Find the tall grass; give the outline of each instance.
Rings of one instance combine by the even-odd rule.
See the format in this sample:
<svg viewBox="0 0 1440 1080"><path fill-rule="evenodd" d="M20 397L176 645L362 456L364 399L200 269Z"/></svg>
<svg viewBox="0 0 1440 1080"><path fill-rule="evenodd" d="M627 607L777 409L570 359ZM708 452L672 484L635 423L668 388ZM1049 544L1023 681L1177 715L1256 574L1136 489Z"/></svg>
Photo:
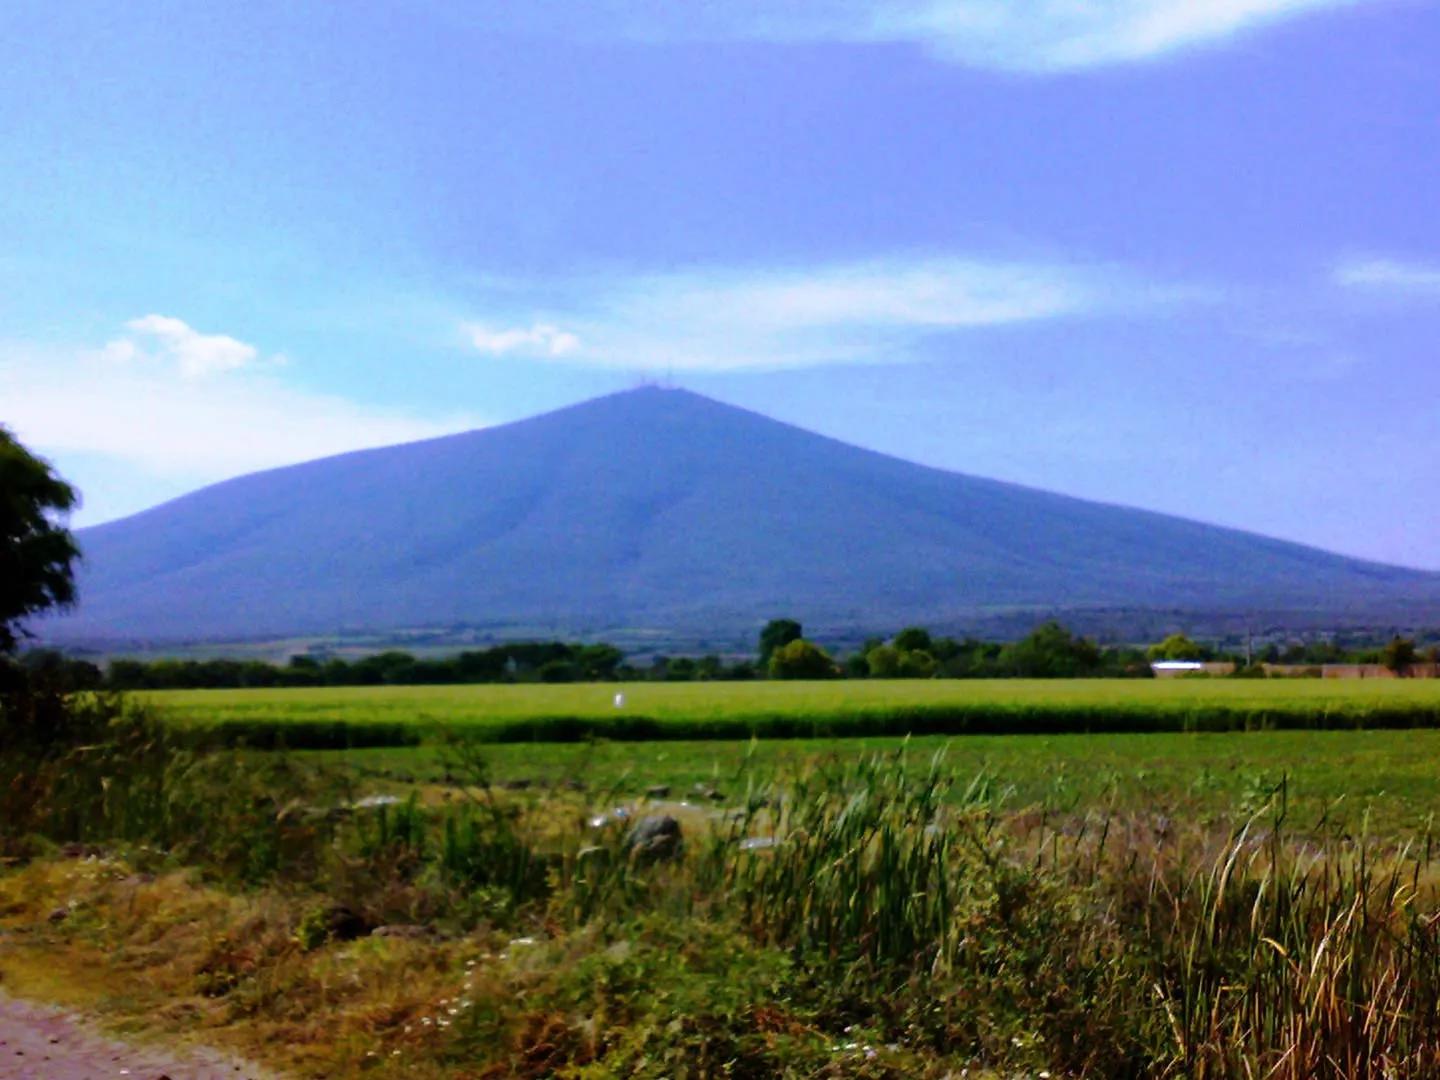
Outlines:
<svg viewBox="0 0 1440 1080"><path fill-rule="evenodd" d="M457 743L455 771L463 775L447 804L429 806L416 794L396 804L363 807L341 781L288 764L167 744L144 716L98 713L84 730L99 739L37 751L14 739L1 756L10 785L26 783L21 755L47 769L41 800L18 827L55 838L159 845L248 885L277 880L320 900L297 934L311 950L391 920L556 943L548 968L539 952L504 983L497 974L471 1042L457 1023L453 1052L470 1057L519 1054L534 1076L588 1064L648 1076L663 1062L702 1060L717 1074L823 1073L783 1062L777 1031L802 1031L783 1053L829 1053L819 1041L862 1027L877 1042L939 1074L971 1065L1101 1077L1418 1077L1440 1075L1440 910L1429 838L1396 844L1336 824L1291 821L1284 783L1230 824L1176 823L1158 812L1082 814L1069 809L1006 806L1002 788L989 777L956 777L941 753L916 776L901 754L869 756L777 776L733 777L743 795L725 811L686 810L686 845L677 859L652 859L631 848L628 822L569 792L496 793L475 747ZM252 964L205 992L243 994ZM663 941L664 956L633 955L633 941Z"/></svg>
<svg viewBox="0 0 1440 1080"><path fill-rule="evenodd" d="M685 875L610 861L611 918L634 906L638 892L626 875L644 875L657 905L673 894L703 895L761 942L793 953L837 1018L862 1017L886 1038L987 1061L1057 1068L1074 1075L1224 1077L1429 1076L1440 1070L1440 919L1428 842L1390 847L1370 837L1319 832L1288 836L1282 797L1222 836L1147 816L1083 819L1003 812L986 778L969 782L956 798L940 759L918 783L894 759L868 758L847 766L815 771L751 798L744 809L693 847ZM738 844L755 835L776 838L773 847Z"/></svg>

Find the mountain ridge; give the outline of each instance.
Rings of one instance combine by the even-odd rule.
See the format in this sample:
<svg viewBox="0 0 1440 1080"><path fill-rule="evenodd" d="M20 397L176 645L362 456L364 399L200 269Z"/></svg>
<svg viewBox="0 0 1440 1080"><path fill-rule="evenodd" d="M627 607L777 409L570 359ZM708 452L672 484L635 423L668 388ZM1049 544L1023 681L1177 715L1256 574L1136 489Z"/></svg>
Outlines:
<svg viewBox="0 0 1440 1080"><path fill-rule="evenodd" d="M320 459L228 480L124 519L78 532L85 553L79 610L43 625L47 638L209 640L451 625L585 628L706 626L735 630L781 612L826 625L883 627L926 620L941 623L1003 609L1170 609L1327 611L1339 617L1394 611L1440 612L1440 575L1341 556L1303 545L1139 509L1100 503L903 461L684 391L651 387L613 394L497 427Z"/></svg>

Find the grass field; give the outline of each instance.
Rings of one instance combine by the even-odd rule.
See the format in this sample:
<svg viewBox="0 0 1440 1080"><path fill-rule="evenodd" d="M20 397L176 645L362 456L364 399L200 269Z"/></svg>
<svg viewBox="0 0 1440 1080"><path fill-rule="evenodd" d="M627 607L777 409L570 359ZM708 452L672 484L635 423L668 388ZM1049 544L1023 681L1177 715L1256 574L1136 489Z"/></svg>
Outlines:
<svg viewBox="0 0 1440 1080"><path fill-rule="evenodd" d="M358 748L320 757L353 765L381 783L440 782L452 771L438 737L449 729L496 740L484 750L496 782L529 781L540 786L578 778L592 791L629 799L653 785L669 785L678 799L702 786L735 796L752 775L907 746L898 736L827 737L827 729L891 730L889 722L986 719L993 729L1041 732L1021 738L1006 734L922 735L909 740L907 756L918 770L943 747L948 769L963 777L985 774L1006 793L1009 805L1128 809L1164 807L1168 812L1204 817L1233 815L1263 801L1283 778L1299 819L1313 821L1328 812L1357 828L1366 817L1377 831L1421 831L1440 804L1440 730L1354 730L1432 724L1440 708L1440 681L1196 680L1161 681L975 681L422 687L174 692L149 697L176 723L205 726L230 725L242 733L342 724L348 729L387 729L424 737L425 745ZM577 740L575 725L562 730L567 742L542 741L548 721L613 722L617 715L653 719L661 737ZM807 738L744 738L751 730L774 735L778 718L822 733ZM718 730L726 737L678 741L674 736ZM616 692L626 694L622 711L612 704Z"/></svg>
<svg viewBox="0 0 1440 1080"><path fill-rule="evenodd" d="M400 744L451 729L491 741L580 741L592 736L627 740L784 738L788 737L1236 730L1275 728L1440 728L1440 680L1254 680L1188 679L1184 680L962 680L399 687L164 692L147 695L174 723L227 730L257 746L279 737L295 748ZM623 709L613 704L617 692L625 695Z"/></svg>
<svg viewBox="0 0 1440 1080"><path fill-rule="evenodd" d="M1354 829L1366 823L1378 834L1419 833L1440 809L1440 731L1282 731L1270 732L998 736L795 740L628 743L490 745L483 751L496 783L528 782L541 787L581 780L597 799L624 802L659 784L671 787L673 798L705 803L698 790L716 790L730 802L742 799L751 778L791 773L811 765L851 761L863 753L905 754L911 773L923 774L935 753L943 751L946 770L963 781L984 776L1012 809L1042 805L1058 810L1154 810L1206 819L1233 818L1265 802L1284 780L1297 827L1308 828L1326 814ZM454 771L443 748L417 747L318 752L320 760L349 764L381 784L440 783Z"/></svg>

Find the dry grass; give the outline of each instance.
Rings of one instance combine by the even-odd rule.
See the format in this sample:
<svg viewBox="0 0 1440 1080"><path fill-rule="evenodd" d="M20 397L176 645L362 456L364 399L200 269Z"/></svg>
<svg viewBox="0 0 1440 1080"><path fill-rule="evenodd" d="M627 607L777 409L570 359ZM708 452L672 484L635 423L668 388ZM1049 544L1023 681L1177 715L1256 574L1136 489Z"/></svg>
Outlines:
<svg viewBox="0 0 1440 1080"><path fill-rule="evenodd" d="M202 1041L301 1076L452 1076L436 1059L432 1025L463 986L466 959L485 955L482 937L461 942L368 938L306 951L296 935L315 899L273 891L237 896L199 884L193 874L181 871L147 881L115 858L39 862L0 877L0 976L14 993L88 1009L127 1033ZM51 919L61 908L69 913L61 922Z"/></svg>

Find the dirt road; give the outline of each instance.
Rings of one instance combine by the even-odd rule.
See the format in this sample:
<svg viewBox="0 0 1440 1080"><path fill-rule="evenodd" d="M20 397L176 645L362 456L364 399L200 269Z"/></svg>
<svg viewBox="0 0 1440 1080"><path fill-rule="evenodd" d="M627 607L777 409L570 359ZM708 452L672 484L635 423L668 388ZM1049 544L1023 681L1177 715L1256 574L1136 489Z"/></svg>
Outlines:
<svg viewBox="0 0 1440 1080"><path fill-rule="evenodd" d="M217 1080L272 1080L271 1076L257 1068L210 1052L179 1052L122 1043L102 1035L72 1015L60 1010L21 1001L0 993L0 1080Z"/></svg>

